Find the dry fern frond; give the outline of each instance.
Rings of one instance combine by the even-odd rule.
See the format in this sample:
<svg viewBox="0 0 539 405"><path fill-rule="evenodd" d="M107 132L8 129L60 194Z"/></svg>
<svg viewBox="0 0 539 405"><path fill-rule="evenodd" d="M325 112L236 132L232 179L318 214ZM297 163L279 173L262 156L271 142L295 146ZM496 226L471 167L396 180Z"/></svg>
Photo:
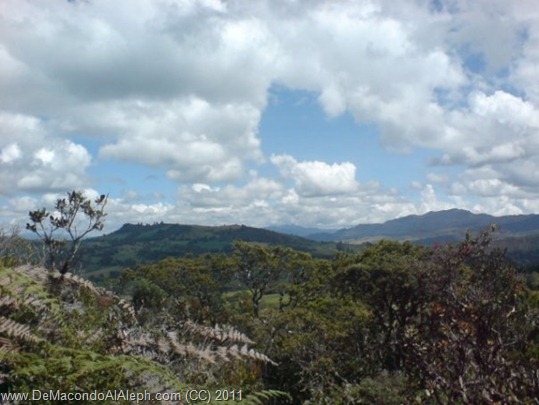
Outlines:
<svg viewBox="0 0 539 405"><path fill-rule="evenodd" d="M166 336L170 346L166 346L162 341L160 346L166 349L166 348L170 347L174 353L184 357L190 356L197 357L206 361L210 363L215 363L215 357L211 349L207 347L203 349L198 348L191 342L184 344L179 342L178 335L177 331L169 331Z"/></svg>
<svg viewBox="0 0 539 405"><path fill-rule="evenodd" d="M147 358L149 354L148 349L152 350L157 344L153 338L148 334L141 334L135 338L131 338L128 334L124 333L123 336L118 335L122 342L117 346L119 350L123 353L130 353L135 352L139 354L144 354ZM156 357L154 356L149 356L150 357Z"/></svg>
<svg viewBox="0 0 539 405"><path fill-rule="evenodd" d="M41 268L37 268L30 266L20 266L14 269L0 269L0 275L2 282L0 291L4 297L10 297L16 301L16 307L24 306L42 311L48 308L56 312L57 308L53 308L55 300L50 297L44 286L44 279L41 273L46 271ZM10 299L8 298L5 303Z"/></svg>
<svg viewBox="0 0 539 405"><path fill-rule="evenodd" d="M0 337L0 358L2 352L9 352L18 351L18 346L10 339L2 337Z"/></svg>
<svg viewBox="0 0 539 405"><path fill-rule="evenodd" d="M166 337L160 337L157 341L157 348L159 352L166 354L170 353L171 349L171 345L170 340L165 338Z"/></svg>
<svg viewBox="0 0 539 405"><path fill-rule="evenodd" d="M242 357L239 349L237 345L233 345L233 346L227 348L225 347L227 356L230 355L237 359L239 359Z"/></svg>
<svg viewBox="0 0 539 405"><path fill-rule="evenodd" d="M251 348L248 353L248 356L254 359L277 366L279 364L275 362L269 358L269 357L262 353L258 352Z"/></svg>
<svg viewBox="0 0 539 405"><path fill-rule="evenodd" d="M216 363L216 359L215 352L209 347L207 347L203 349L199 349L197 353L196 353L198 357L204 360L209 363L214 364Z"/></svg>
<svg viewBox="0 0 539 405"><path fill-rule="evenodd" d="M43 285L47 282L48 276L48 272L45 268L37 266L29 265L22 265L10 270L8 269L10 276L11 274L14 278L17 274L24 275L29 278L31 278L35 282L37 282Z"/></svg>
<svg viewBox="0 0 539 405"><path fill-rule="evenodd" d="M0 308L5 308L9 310L13 310L18 309L19 305L18 306L18 301L15 297L9 296L5 295L7 296L4 296L0 297Z"/></svg>
<svg viewBox="0 0 539 405"><path fill-rule="evenodd" d="M49 277L53 280L66 282L75 287L79 288L83 288L97 296L112 298L120 309L127 313L131 319L136 321L136 314L134 308L124 299L117 296L113 293L105 288L99 287L90 281L72 273L68 273L62 274L58 271L49 272Z"/></svg>
<svg viewBox="0 0 539 405"><path fill-rule="evenodd" d="M9 274L0 274L0 286L5 286L10 284L11 278Z"/></svg>
<svg viewBox="0 0 539 405"><path fill-rule="evenodd" d="M2 333L13 338L31 342L36 343L41 341L41 339L32 334L31 330L27 326L14 321L10 319L4 317L0 317L0 333Z"/></svg>
<svg viewBox="0 0 539 405"><path fill-rule="evenodd" d="M214 349L208 346L203 349L198 348L191 343L183 344L178 341L178 331L168 331L166 337L167 342L161 339L158 343L158 348L162 348L162 352L168 353L171 349L175 353L182 356L195 356L210 363L216 363L216 359L219 358L225 361L229 361L232 357L237 359L244 358L249 358L271 364L276 366L277 364L267 356L249 347L246 343L239 349L237 343L230 347L226 346L219 346Z"/></svg>
<svg viewBox="0 0 539 405"><path fill-rule="evenodd" d="M216 340L220 342L236 342L248 344L255 344L252 340L244 334L240 332L229 326L222 327L217 324L214 328L202 325L197 324L190 321L187 321L184 325L187 330L205 338Z"/></svg>
<svg viewBox="0 0 539 405"><path fill-rule="evenodd" d="M57 271L52 271L54 272L49 272L49 276L54 280L61 280L69 283L80 288L84 288L97 295L99 295L102 293L102 289L96 286L91 282L79 276L69 273L62 274Z"/></svg>
<svg viewBox="0 0 539 405"><path fill-rule="evenodd" d="M240 349L236 352L242 356L247 357L254 359L277 366L278 364L272 360L267 356L250 348L246 345L245 345Z"/></svg>
<svg viewBox="0 0 539 405"><path fill-rule="evenodd" d="M229 348L225 346L219 346L216 351L216 354L224 361L230 361L229 352L230 348Z"/></svg>
<svg viewBox="0 0 539 405"><path fill-rule="evenodd" d="M136 320L136 313L134 307L125 300L125 299L122 298L114 297L117 298L117 305L123 310L130 315L130 317L134 320Z"/></svg>

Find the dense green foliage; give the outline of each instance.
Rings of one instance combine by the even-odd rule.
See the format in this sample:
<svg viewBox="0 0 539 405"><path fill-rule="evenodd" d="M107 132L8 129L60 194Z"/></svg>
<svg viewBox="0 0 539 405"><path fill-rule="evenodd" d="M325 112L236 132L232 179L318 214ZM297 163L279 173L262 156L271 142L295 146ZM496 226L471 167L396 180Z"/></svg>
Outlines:
<svg viewBox="0 0 539 405"><path fill-rule="evenodd" d="M194 317L200 322L229 322L254 338L266 355L280 364L277 368L268 364L260 377L265 387L290 392L295 403L330 404L380 403L519 403L539 396L539 381L536 372L539 365L538 292L527 289L502 251L491 247L490 232L485 232L474 238L469 236L461 243L431 249L407 243L382 241L367 248L360 253L339 253L333 260L315 259L308 255L285 248L236 242L232 256L176 259L169 259L154 265L143 265L125 272L123 279L130 279L132 291L146 296L137 300L146 302L145 311L156 314L155 302L180 319ZM173 291L181 291L179 301ZM193 283L194 271L199 279Z"/></svg>
<svg viewBox="0 0 539 405"><path fill-rule="evenodd" d="M3 268L0 300L0 352L4 389L25 390L41 384L64 390L76 385L80 391L113 387L146 387L153 392L199 387L228 387L250 393L250 402L309 404L463 404L532 403L539 395L539 295L506 258L503 251L492 247L490 230L455 244L427 248L407 243L380 241L357 253L341 251L331 259L316 258L307 253L280 246L242 242L233 243L232 252L170 258L150 263L139 263L122 270L114 294L70 274L47 273L35 267Z"/></svg>

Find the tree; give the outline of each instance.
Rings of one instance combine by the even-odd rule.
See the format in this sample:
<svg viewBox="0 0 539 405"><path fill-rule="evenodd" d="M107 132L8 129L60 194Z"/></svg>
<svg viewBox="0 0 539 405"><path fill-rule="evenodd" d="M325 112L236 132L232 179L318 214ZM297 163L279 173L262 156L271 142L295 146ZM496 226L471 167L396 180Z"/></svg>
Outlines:
<svg viewBox="0 0 539 405"><path fill-rule="evenodd" d="M221 323L226 320L223 301L223 294L227 289L230 270L232 266L230 259L221 255L207 255L200 257L168 258L155 263L140 264L130 269L124 269L120 278L120 285L124 292L132 295L135 308L138 314L149 322L159 321L156 317L157 313L165 310L167 317L179 322L190 320L198 322Z"/></svg>
<svg viewBox="0 0 539 405"><path fill-rule="evenodd" d="M268 293L270 289L275 288L282 277L286 277L287 273L295 256L294 251L288 248L278 247L272 247L270 248L260 244L254 244L243 242L235 242L233 255L236 263L237 275L238 279L248 288L252 295L253 310L255 317L259 317L260 302L264 295Z"/></svg>
<svg viewBox="0 0 539 405"><path fill-rule="evenodd" d="M359 351L360 357L369 360L368 377L377 380L385 374L405 377L402 393L407 403L419 401L438 404L457 403L467 404L524 403L539 396L537 341L539 314L536 306L517 275L515 267L505 258L505 251L491 247L491 230L487 230L476 236L468 235L463 242L430 250L407 243L382 241L355 256L350 264L341 257L339 262L346 265L335 275L336 287L346 296L368 305L373 320L367 327L363 346Z"/></svg>
<svg viewBox="0 0 539 405"><path fill-rule="evenodd" d="M26 228L38 235L43 242L47 258L46 267L50 270L58 270L62 275L71 270L73 262L83 238L94 230L101 231L104 226L105 208L109 195L100 195L92 204L91 200L84 196L83 191L73 191L67 193L69 197L57 199L54 213L50 213L44 208L29 212L30 223L26 223ZM57 237L58 233L62 236Z"/></svg>
<svg viewBox="0 0 539 405"><path fill-rule="evenodd" d="M427 395L437 403L526 403L539 396L539 361L533 336L537 336L539 314L529 299L529 294L517 276L515 267L505 257L505 252L491 247L491 231L487 230L474 237L468 235L464 241L456 245L436 248L432 256L429 278L425 280L427 296L421 309L418 323L408 323L405 337L400 344L406 362L405 367L406 373L421 381Z"/></svg>
<svg viewBox="0 0 539 405"><path fill-rule="evenodd" d="M407 326L415 319L424 300L425 270L425 260L429 255L429 249L409 243L383 240L367 248L359 254L341 257L336 261L337 273L334 280L337 293L349 296L355 301L367 304L371 308L372 317L367 340L369 346L363 355L371 358L370 364L392 372L401 368L404 360L402 348L396 343L402 341Z"/></svg>

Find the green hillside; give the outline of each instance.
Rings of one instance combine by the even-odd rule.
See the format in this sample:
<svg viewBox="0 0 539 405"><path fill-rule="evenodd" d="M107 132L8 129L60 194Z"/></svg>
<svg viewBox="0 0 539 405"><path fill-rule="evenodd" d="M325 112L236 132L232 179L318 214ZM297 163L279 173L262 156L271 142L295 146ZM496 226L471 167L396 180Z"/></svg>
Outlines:
<svg viewBox="0 0 539 405"><path fill-rule="evenodd" d="M324 258L331 258L337 250L335 243L313 241L296 236L286 235L267 230L240 225L232 225L215 227L194 225L162 224L147 225L137 224L126 224L116 232L96 238L86 239L81 246L79 260L83 272L88 275L93 274L113 275L121 269L141 263L148 263L158 261L168 257L181 257L187 255L198 256L207 253L220 253L227 254L232 251L232 243L237 240L262 243L274 246L285 246L311 254L315 257Z"/></svg>

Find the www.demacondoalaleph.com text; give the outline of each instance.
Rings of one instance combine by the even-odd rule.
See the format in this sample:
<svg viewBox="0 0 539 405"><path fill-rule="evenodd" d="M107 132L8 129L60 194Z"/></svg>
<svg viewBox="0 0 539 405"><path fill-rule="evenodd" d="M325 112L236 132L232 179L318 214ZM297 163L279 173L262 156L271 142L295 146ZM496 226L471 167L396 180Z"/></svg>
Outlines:
<svg viewBox="0 0 539 405"><path fill-rule="evenodd" d="M180 392L151 393L147 391L140 392L136 392L128 390L119 389L117 390L110 390L102 392L96 390L89 392L63 392L59 390L32 390L31 393L0 393L1 404L5 401L84 401L129 401L133 403L137 403L143 401L160 401L164 400L171 401L179 401L187 398L191 392L189 390L184 393ZM205 395L195 395L191 394L191 396L207 396ZM196 393L199 394L198 390Z"/></svg>

